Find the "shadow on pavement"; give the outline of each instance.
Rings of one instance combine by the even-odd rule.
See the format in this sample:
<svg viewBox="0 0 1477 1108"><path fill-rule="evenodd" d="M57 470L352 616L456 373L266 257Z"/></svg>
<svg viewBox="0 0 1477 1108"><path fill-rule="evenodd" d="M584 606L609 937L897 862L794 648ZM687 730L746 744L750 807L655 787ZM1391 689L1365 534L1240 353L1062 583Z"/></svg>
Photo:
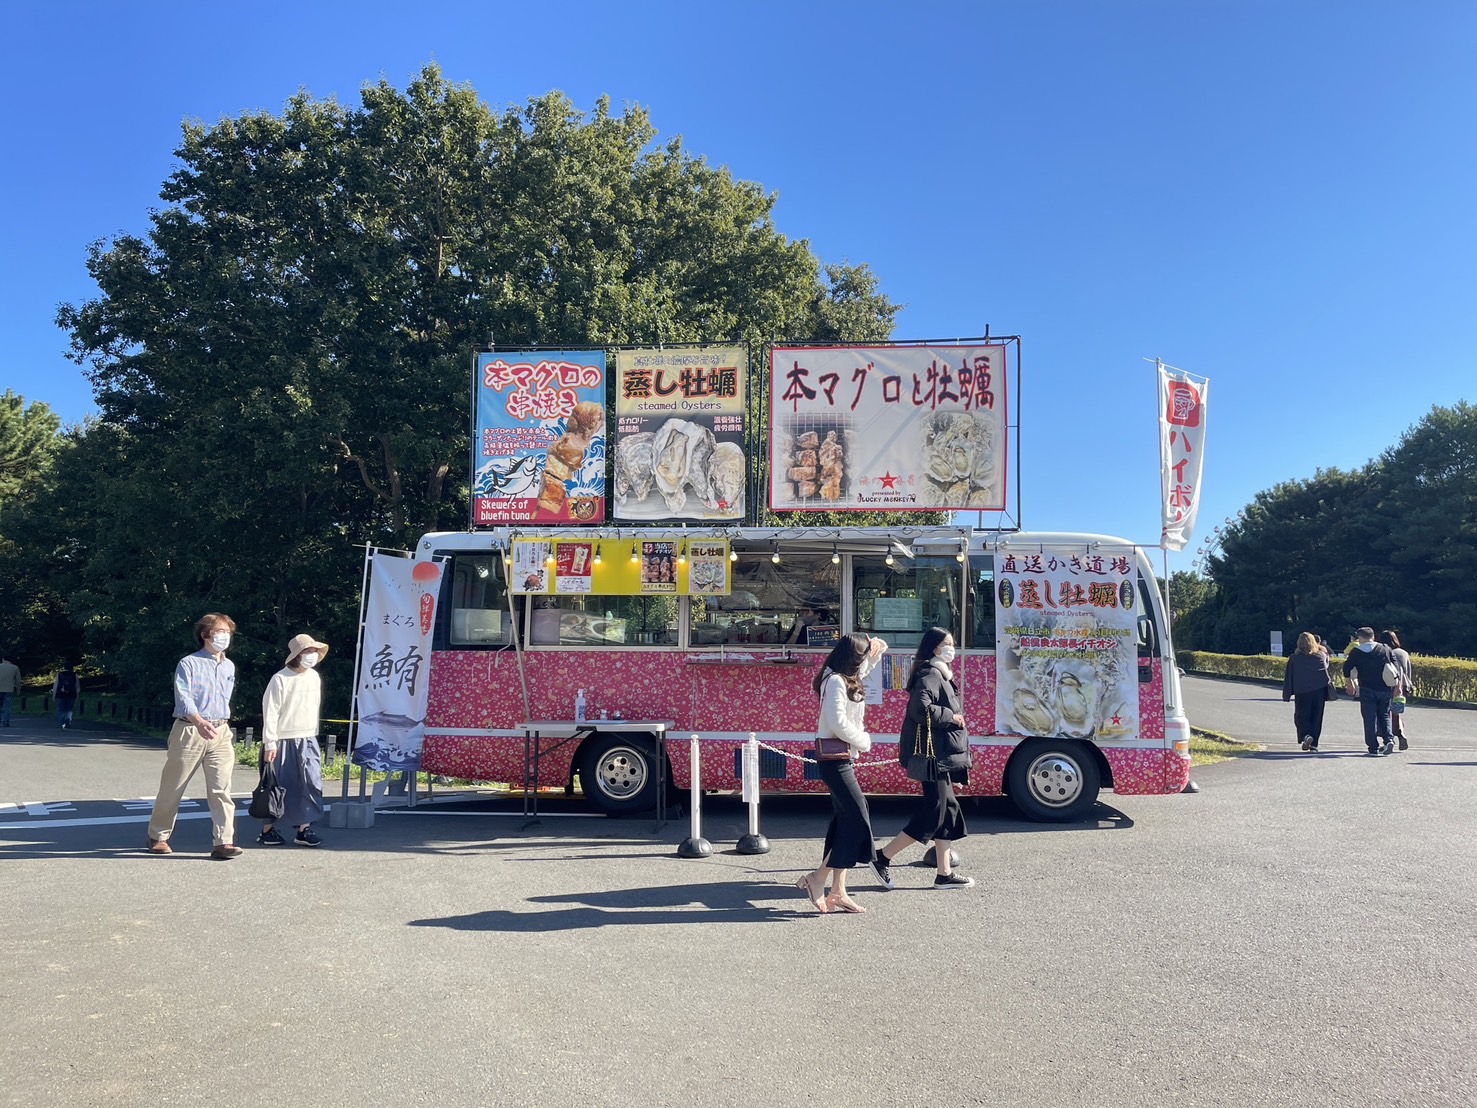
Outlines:
<svg viewBox="0 0 1477 1108"><path fill-rule="evenodd" d="M755 901L799 899L799 891L777 882L740 881L659 886L528 898L531 904L567 904L573 907L526 912L491 910L464 915L408 921L410 927L440 927L456 930L506 932L542 932L618 926L699 923L757 923L786 921L816 912L795 907L780 909L761 905Z"/></svg>

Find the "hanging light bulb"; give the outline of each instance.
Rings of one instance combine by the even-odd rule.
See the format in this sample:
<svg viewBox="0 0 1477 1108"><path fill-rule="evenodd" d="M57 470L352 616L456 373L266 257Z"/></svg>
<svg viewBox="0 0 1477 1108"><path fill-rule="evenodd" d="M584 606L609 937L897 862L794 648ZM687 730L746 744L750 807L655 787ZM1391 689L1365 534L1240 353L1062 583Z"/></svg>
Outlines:
<svg viewBox="0 0 1477 1108"><path fill-rule="evenodd" d="M639 562L639 556L638 551L639 547L639 543L633 545L631 551L630 561L634 564Z"/></svg>
<svg viewBox="0 0 1477 1108"><path fill-rule="evenodd" d="M956 554L956 561L962 564L966 561L965 548L962 543Z"/></svg>
<svg viewBox="0 0 1477 1108"><path fill-rule="evenodd" d="M772 563L779 564L780 560L780 554L778 548L777 541L773 545L771 559Z"/></svg>
<svg viewBox="0 0 1477 1108"><path fill-rule="evenodd" d="M890 566L894 566L894 557L891 551L889 550L884 560L886 565Z"/></svg>
<svg viewBox="0 0 1477 1108"><path fill-rule="evenodd" d="M738 554L736 548L731 547L729 557L730 562L737 562Z"/></svg>
<svg viewBox="0 0 1477 1108"><path fill-rule="evenodd" d="M838 545L833 542L833 549L831 559L832 564L840 564L840 559Z"/></svg>
<svg viewBox="0 0 1477 1108"><path fill-rule="evenodd" d="M686 548L686 544L684 540L679 546L678 559L678 564L685 564L687 559Z"/></svg>
<svg viewBox="0 0 1477 1108"><path fill-rule="evenodd" d="M602 563L601 544L597 542L595 549L593 560L594 564L599 565Z"/></svg>

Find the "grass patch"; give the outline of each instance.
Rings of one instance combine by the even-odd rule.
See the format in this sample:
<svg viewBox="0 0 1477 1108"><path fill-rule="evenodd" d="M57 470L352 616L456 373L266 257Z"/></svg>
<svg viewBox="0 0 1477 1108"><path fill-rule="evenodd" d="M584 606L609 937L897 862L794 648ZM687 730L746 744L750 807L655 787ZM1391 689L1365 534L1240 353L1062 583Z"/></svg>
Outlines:
<svg viewBox="0 0 1477 1108"><path fill-rule="evenodd" d="M1192 766L1205 766L1247 755L1265 749L1261 744L1242 742L1221 732L1192 726L1190 748Z"/></svg>

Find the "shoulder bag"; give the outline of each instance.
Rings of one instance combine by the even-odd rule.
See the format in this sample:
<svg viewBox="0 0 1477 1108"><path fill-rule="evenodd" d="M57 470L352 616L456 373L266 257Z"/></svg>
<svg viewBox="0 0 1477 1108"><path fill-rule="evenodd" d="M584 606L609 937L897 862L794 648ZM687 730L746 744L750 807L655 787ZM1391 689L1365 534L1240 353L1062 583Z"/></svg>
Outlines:
<svg viewBox="0 0 1477 1108"><path fill-rule="evenodd" d="M254 819L270 822L281 819L285 811L286 788L279 783L276 761L268 762L263 758L259 783L253 791L247 815Z"/></svg>
<svg viewBox="0 0 1477 1108"><path fill-rule="evenodd" d="M904 768L907 777L912 780L922 782L932 782L938 780L938 769L931 722L931 715L925 710L925 741L922 748L918 747L916 732L914 743L915 749L908 759Z"/></svg>
<svg viewBox="0 0 1477 1108"><path fill-rule="evenodd" d="M843 740L835 737L817 737L815 741L816 757L817 762L832 761L849 761L852 757L852 747Z"/></svg>

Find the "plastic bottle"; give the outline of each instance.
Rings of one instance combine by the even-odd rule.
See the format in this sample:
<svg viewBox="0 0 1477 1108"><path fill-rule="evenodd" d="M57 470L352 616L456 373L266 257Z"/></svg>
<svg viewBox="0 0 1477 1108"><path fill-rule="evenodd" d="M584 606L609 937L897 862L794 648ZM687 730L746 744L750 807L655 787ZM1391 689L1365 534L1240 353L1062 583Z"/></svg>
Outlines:
<svg viewBox="0 0 1477 1108"><path fill-rule="evenodd" d="M575 721L582 723L586 721L586 696L584 688L580 688L575 699Z"/></svg>

